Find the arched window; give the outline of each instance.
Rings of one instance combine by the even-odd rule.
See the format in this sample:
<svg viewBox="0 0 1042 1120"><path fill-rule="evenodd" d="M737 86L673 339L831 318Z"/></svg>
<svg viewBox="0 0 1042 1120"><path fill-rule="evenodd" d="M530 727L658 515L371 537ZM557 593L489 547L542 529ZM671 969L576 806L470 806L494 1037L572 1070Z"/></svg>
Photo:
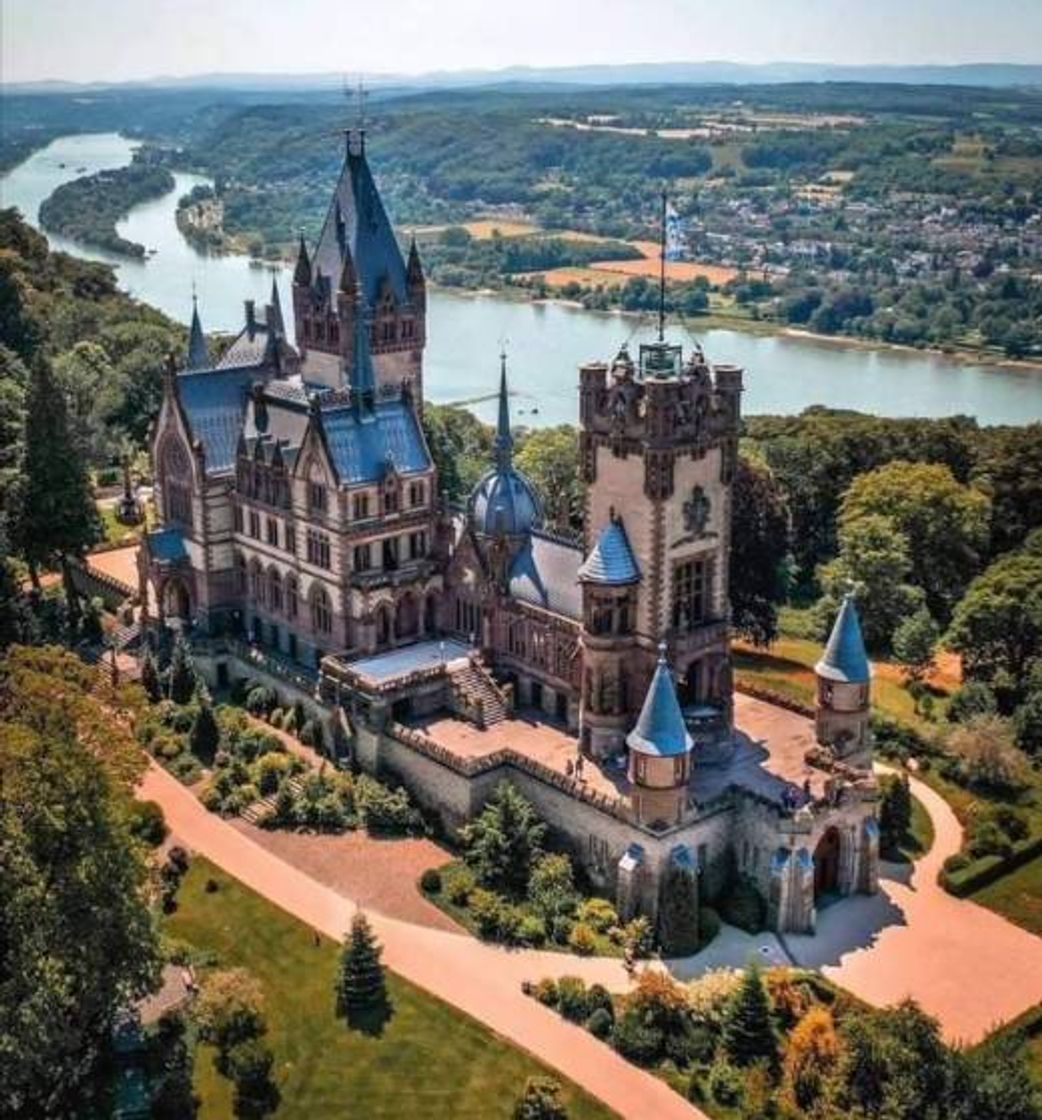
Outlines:
<svg viewBox="0 0 1042 1120"><path fill-rule="evenodd" d="M245 556L240 552L236 552L235 557L235 584L237 593L241 595L245 595L247 588L247 568Z"/></svg>
<svg viewBox="0 0 1042 1120"><path fill-rule="evenodd" d="M382 604L376 611L376 641L380 647L389 643L391 629L390 616L390 612L386 604Z"/></svg>
<svg viewBox="0 0 1042 1120"><path fill-rule="evenodd" d="M264 584L262 568L260 562L255 558L250 565L250 594L256 604L260 605L264 605Z"/></svg>
<svg viewBox="0 0 1042 1120"><path fill-rule="evenodd" d="M283 607L283 587L281 577L277 569L273 567L268 570L267 585L267 602L270 609L274 611L281 611Z"/></svg>
<svg viewBox="0 0 1042 1120"><path fill-rule="evenodd" d="M181 440L170 437L164 444L160 460L160 482L164 505L164 515L166 521L192 526L191 466L188 454Z"/></svg>
<svg viewBox="0 0 1042 1120"><path fill-rule="evenodd" d="M299 591L297 578L291 575L286 578L285 590L286 613L289 618L296 619L298 612L298 605Z"/></svg>
<svg viewBox="0 0 1042 1120"><path fill-rule="evenodd" d="M332 629L332 612L328 593L320 584L314 584L310 594L311 623L314 630L322 634L329 634Z"/></svg>

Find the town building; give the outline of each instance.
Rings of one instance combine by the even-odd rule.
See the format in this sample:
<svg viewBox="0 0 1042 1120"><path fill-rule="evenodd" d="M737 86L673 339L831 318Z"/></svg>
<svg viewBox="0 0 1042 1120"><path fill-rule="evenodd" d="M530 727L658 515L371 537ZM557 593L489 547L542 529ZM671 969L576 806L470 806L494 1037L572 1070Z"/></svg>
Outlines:
<svg viewBox="0 0 1042 1120"><path fill-rule="evenodd" d="M579 370L579 444L585 499L583 537L571 540L547 531L537 490L514 463L508 368L501 356L494 458L462 509L443 503L422 422L427 289L416 244L403 256L369 170L363 133L354 133L316 246L301 241L293 281L294 344L290 342L276 287L262 315L248 303L243 329L217 363L212 361L195 311L184 369L171 362L152 439L160 527L146 537L140 560L143 613L154 626L184 629L216 685L247 675L313 707L359 766L395 775L452 830L470 819L504 777L519 787L625 913L657 913L665 870L678 865L713 899L742 876L761 893L773 929L810 931L823 900L877 888L878 845L868 717L870 676L853 599L845 601L820 664L817 726L761 702L735 696L731 672L728 579L743 372L660 337Z"/></svg>

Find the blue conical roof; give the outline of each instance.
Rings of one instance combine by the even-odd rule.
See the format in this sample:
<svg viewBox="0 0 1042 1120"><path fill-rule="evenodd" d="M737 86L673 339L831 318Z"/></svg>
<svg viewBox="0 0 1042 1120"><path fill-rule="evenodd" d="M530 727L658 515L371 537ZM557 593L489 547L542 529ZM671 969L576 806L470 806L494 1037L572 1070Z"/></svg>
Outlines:
<svg viewBox="0 0 1042 1120"><path fill-rule="evenodd" d="M659 660L636 725L627 737L627 744L630 749L646 754L668 757L682 755L690 751L692 746L692 739L685 726L671 670L665 656L664 647L660 647Z"/></svg>
<svg viewBox="0 0 1042 1120"><path fill-rule="evenodd" d="M613 517L601 531L593 548L578 570L579 581L618 586L639 582L641 575L621 520Z"/></svg>
<svg viewBox="0 0 1042 1120"><path fill-rule="evenodd" d="M191 370L209 369L212 365L198 313L196 298L193 294L193 310L191 322L186 365L186 369Z"/></svg>
<svg viewBox="0 0 1042 1120"><path fill-rule="evenodd" d="M814 668L818 675L834 681L854 683L867 683L871 678L871 671L853 596L848 594L844 597L822 657Z"/></svg>

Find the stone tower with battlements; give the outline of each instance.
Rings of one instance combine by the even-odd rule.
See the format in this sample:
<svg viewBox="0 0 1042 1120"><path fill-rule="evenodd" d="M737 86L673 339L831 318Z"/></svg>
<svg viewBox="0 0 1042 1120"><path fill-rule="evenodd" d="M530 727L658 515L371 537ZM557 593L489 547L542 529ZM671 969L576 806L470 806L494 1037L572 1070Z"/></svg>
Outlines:
<svg viewBox="0 0 1042 1120"><path fill-rule="evenodd" d="M620 728L635 717L653 671L659 642L666 642L685 711L715 709L726 724L731 716L728 585L732 482L737 458L742 370L728 365L709 366L697 347L685 357L681 347L662 340L641 346L636 362L624 346L612 363L589 363L580 370L580 460L586 489L585 546L589 553L613 523L619 524L639 578L618 583L610 595L584 581L589 617L582 641L593 671L584 682L583 708L588 747L600 753L592 738L621 740ZM623 610L626 631L617 635L619 647L628 646L622 662L611 657L613 643L591 626L599 605ZM595 677L600 664L616 679L607 690ZM600 697L607 694L616 705L611 712L600 711Z"/></svg>

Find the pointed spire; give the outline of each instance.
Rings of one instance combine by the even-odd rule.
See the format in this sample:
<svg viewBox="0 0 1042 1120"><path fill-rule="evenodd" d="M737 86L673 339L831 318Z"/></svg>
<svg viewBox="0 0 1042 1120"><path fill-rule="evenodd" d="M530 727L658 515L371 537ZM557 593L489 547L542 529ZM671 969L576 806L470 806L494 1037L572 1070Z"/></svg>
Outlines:
<svg viewBox="0 0 1042 1120"><path fill-rule="evenodd" d="M407 264L407 284L413 288L424 286L425 282L422 265L418 251L415 235L411 238Z"/></svg>
<svg viewBox="0 0 1042 1120"><path fill-rule="evenodd" d="M273 270L270 308L268 325L270 330L274 330L278 334L285 337L285 326L275 272Z"/></svg>
<svg viewBox="0 0 1042 1120"><path fill-rule="evenodd" d="M186 369L191 370L208 369L211 365L211 361L198 312L196 295L193 290L192 300L193 308L188 345Z"/></svg>
<svg viewBox="0 0 1042 1120"><path fill-rule="evenodd" d="M627 745L630 749L646 754L665 756L683 755L691 750L693 742L686 728L678 699L671 669L667 660L665 643L660 643L658 663L636 725L627 737Z"/></svg>
<svg viewBox="0 0 1042 1120"><path fill-rule="evenodd" d="M511 433L506 366L506 353L501 351L501 375L499 392L497 430L493 446L494 447L496 466L501 471L508 470L512 464L513 441Z"/></svg>
<svg viewBox="0 0 1042 1120"><path fill-rule="evenodd" d="M830 680L848 683L868 683L871 678L871 668L869 663L853 594L848 592L843 600L821 659L815 667L815 672L820 676Z"/></svg>
<svg viewBox="0 0 1042 1120"><path fill-rule="evenodd" d="M611 586L624 586L640 581L641 575L622 522L612 508L610 520L601 531L593 548L578 570L578 581Z"/></svg>
<svg viewBox="0 0 1042 1120"><path fill-rule="evenodd" d="M298 255L292 282L296 285L308 286L311 281L311 265L304 237L303 231L300 231Z"/></svg>

